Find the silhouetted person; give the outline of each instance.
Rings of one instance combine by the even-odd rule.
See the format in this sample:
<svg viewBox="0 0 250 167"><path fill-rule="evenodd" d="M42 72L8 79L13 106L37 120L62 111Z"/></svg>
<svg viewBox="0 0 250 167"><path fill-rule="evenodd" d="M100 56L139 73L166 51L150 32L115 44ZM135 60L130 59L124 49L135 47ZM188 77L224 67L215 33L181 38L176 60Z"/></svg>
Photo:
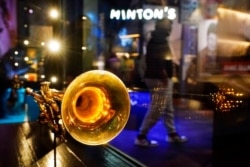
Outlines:
<svg viewBox="0 0 250 167"><path fill-rule="evenodd" d="M171 29L171 23L168 19L164 19L157 22L155 30L151 34L151 38L148 43L147 48L146 57L146 61L145 82L150 92L151 99L151 103L139 130L138 136L135 141L135 145L149 147L158 145L157 141L152 140L148 140L147 136L150 130L162 116L164 123L169 136L165 139L169 142L184 142L187 140L185 136L180 136L176 131L174 123L174 119L173 94L173 86L172 77L173 69L170 50L168 43L168 37L170 33Z"/></svg>

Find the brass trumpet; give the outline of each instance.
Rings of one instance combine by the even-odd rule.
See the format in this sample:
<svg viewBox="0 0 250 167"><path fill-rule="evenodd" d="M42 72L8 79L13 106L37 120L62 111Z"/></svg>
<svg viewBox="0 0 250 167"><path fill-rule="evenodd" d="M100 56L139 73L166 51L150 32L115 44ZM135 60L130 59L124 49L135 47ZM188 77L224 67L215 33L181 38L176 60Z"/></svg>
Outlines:
<svg viewBox="0 0 250 167"><path fill-rule="evenodd" d="M34 100L39 104L40 114L38 119L40 123L46 125L63 139L65 135L66 131L76 140L87 145L99 145L107 143L116 137L124 128L128 120L130 113L130 98L126 87L118 77L112 73L104 70L91 70L76 77L69 85L64 92L49 88L49 82L42 82L41 84L40 91L36 92L29 88L26 88L26 92L34 97Z"/></svg>

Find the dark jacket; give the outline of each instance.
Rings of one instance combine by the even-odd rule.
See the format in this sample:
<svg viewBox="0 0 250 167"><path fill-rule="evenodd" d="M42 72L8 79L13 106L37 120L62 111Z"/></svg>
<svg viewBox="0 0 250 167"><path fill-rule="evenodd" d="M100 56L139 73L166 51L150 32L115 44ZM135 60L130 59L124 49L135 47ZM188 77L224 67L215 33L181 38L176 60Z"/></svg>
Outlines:
<svg viewBox="0 0 250 167"><path fill-rule="evenodd" d="M146 56L146 65L145 78L158 79L164 79L171 78L172 76L172 60L166 60L167 55L170 54L170 49L168 44L167 37L169 34L166 30L162 29L158 29L152 32L150 41L148 42Z"/></svg>

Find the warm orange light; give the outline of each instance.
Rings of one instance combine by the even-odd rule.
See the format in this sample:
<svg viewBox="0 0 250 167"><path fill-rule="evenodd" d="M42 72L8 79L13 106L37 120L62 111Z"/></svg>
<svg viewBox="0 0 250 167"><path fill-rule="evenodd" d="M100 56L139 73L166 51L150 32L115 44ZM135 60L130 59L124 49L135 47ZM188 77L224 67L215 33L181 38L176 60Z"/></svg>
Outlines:
<svg viewBox="0 0 250 167"><path fill-rule="evenodd" d="M121 38L136 38L140 37L140 34L130 34L128 35L124 35L118 36Z"/></svg>

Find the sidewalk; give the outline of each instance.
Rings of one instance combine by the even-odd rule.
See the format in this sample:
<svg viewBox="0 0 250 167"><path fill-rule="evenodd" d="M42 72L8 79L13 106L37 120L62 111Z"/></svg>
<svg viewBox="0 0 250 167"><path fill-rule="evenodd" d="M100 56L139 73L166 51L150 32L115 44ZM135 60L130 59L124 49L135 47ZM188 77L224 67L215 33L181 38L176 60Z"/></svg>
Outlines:
<svg viewBox="0 0 250 167"><path fill-rule="evenodd" d="M137 129L132 129L130 125L129 128L125 128L115 139L109 143L118 149L119 149L125 153L143 163L149 167L159 166L176 167L211 167L213 160L213 111L208 109L203 108L199 102L195 100L179 99L175 99L176 112L175 116L177 129L180 134L187 136L189 142L178 145L173 144L165 142L165 138L167 133L161 120L151 130L148 137L159 142L159 146L154 148L142 148L134 145L134 140L137 134ZM132 124L130 119L129 124Z"/></svg>

